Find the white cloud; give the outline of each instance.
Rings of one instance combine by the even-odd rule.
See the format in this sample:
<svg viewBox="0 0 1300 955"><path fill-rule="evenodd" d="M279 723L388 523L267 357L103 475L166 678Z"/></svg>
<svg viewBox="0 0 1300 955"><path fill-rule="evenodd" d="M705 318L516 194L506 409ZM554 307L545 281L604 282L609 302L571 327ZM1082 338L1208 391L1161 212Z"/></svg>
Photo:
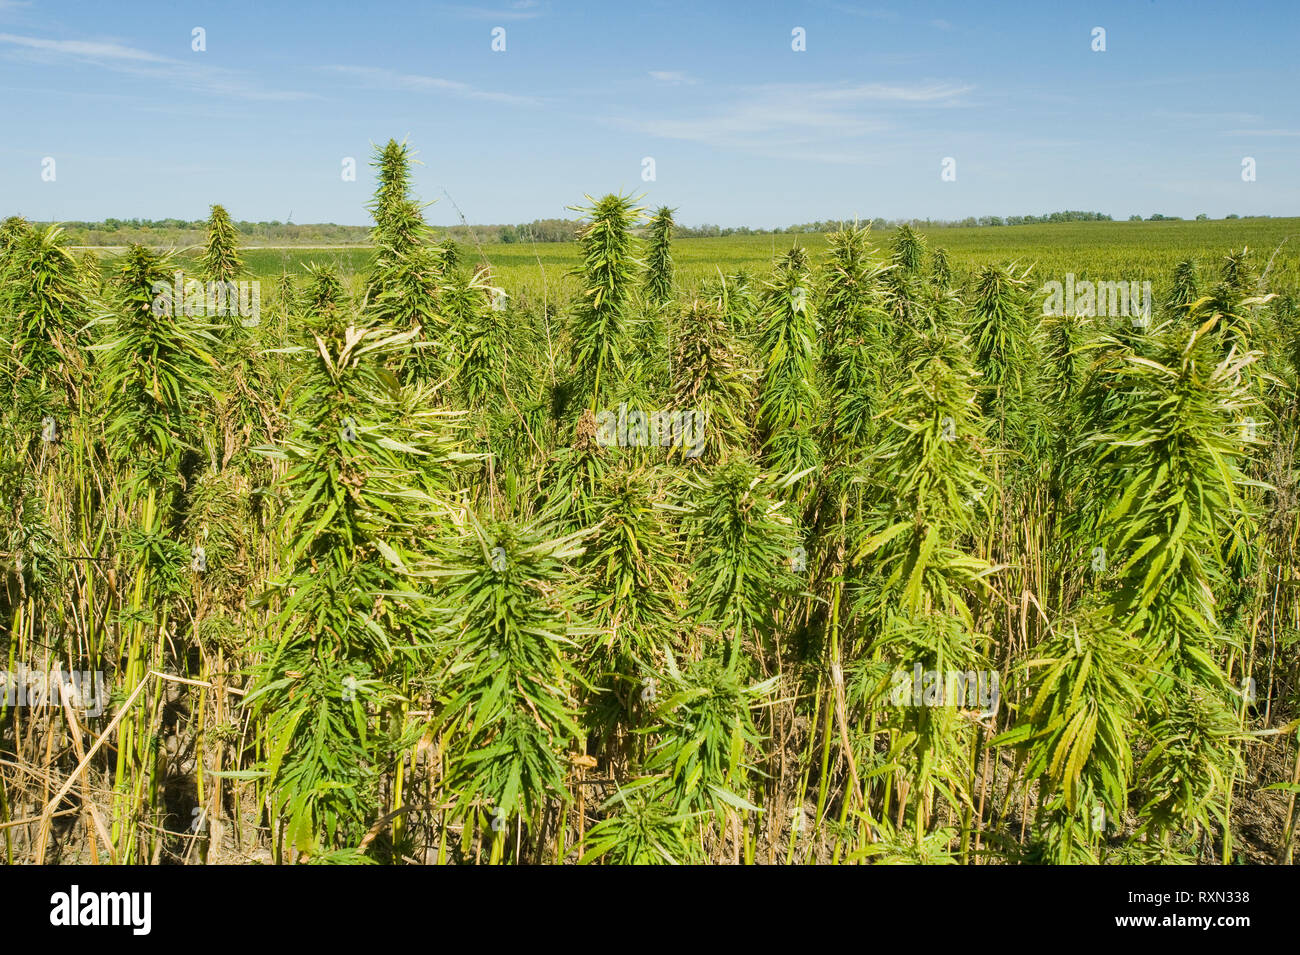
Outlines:
<svg viewBox="0 0 1300 955"><path fill-rule="evenodd" d="M1300 130L1273 128L1275 129L1238 129L1225 131L1222 135L1246 138L1253 137L1295 137L1300 136Z"/></svg>
<svg viewBox="0 0 1300 955"><path fill-rule="evenodd" d="M693 85L696 81L683 71L649 71L649 76L658 82L668 85Z"/></svg>
<svg viewBox="0 0 1300 955"><path fill-rule="evenodd" d="M504 7L489 9L462 4L440 4L437 9L443 12L464 18L486 20L502 21L536 19L545 13L544 5L537 0L515 0Z"/></svg>
<svg viewBox="0 0 1300 955"><path fill-rule="evenodd" d="M923 84L883 83L839 84L770 84L740 89L732 100L707 111L678 116L610 119L612 123L650 136L696 142L720 148L766 155L826 162L861 162L863 153L846 148L849 141L894 129L889 116L897 111L947 107L959 103L971 86L935 82Z"/></svg>
<svg viewBox="0 0 1300 955"><path fill-rule="evenodd" d="M38 51L90 60L119 60L136 62L175 63L172 59L122 45L116 42L55 40L4 33L0 33L0 43Z"/></svg>
<svg viewBox="0 0 1300 955"><path fill-rule="evenodd" d="M805 95L814 100L849 102L939 103L946 104L955 102L964 94L973 90L971 86L935 82L919 85L880 83L870 83L847 86L820 86L814 85L770 86L769 89L788 89L796 95Z"/></svg>
<svg viewBox="0 0 1300 955"><path fill-rule="evenodd" d="M311 93L264 89L248 81L235 71L209 66L203 63L177 60L125 45L115 40L56 40L0 32L0 50L7 50L11 56L36 63L55 64L74 61L203 93L255 100L297 100L311 98Z"/></svg>
<svg viewBox="0 0 1300 955"><path fill-rule="evenodd" d="M898 22L902 18L897 12L883 8L873 7L863 7L858 5L838 3L830 3L829 8L837 12L872 19L893 22Z"/></svg>
<svg viewBox="0 0 1300 955"><path fill-rule="evenodd" d="M382 68L339 65L321 67L326 71L340 75L354 77L369 88L396 91L444 93L463 98L517 105L536 105L539 101L533 97L483 90L463 82L418 74L406 74Z"/></svg>
<svg viewBox="0 0 1300 955"><path fill-rule="evenodd" d="M1152 118L1159 118L1178 123L1197 125L1213 123L1233 123L1246 124L1264 122L1263 118L1257 114L1242 112L1209 112L1177 111L1161 109L1152 109L1148 115Z"/></svg>

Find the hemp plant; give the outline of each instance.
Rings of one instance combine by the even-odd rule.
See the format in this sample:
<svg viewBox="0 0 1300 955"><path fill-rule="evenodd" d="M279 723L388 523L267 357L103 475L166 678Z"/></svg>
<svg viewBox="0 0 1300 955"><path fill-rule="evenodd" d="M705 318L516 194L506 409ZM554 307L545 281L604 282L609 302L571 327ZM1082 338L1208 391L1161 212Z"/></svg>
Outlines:
<svg viewBox="0 0 1300 955"><path fill-rule="evenodd" d="M571 207L587 220L578 237L583 262L576 272L582 285L579 299L574 305L569 327L576 392L585 407L596 410L612 382L623 372L627 318L626 311L641 265L636 256L638 242L631 231L642 221L644 209L635 204L635 198L619 195L607 195L598 201L586 196L588 205Z"/></svg>
<svg viewBox="0 0 1300 955"><path fill-rule="evenodd" d="M291 410L294 429L283 445L266 452L284 462L281 579L274 582L269 596L279 604L246 704L265 729L266 748L263 766L273 818L303 859L361 861L357 846L373 819L379 778L399 742L381 732L377 720L397 699L404 663L419 656L424 603L412 570L427 558L419 543L448 507L421 490L416 459L429 451L389 436L395 382L384 366L386 360L400 360L414 333L349 326L328 337L317 335Z"/></svg>

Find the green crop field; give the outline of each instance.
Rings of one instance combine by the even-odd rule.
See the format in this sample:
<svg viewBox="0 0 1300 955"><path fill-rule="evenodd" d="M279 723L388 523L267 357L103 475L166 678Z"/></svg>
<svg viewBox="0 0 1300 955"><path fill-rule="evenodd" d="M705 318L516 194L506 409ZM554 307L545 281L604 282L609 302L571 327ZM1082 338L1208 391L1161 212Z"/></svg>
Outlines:
<svg viewBox="0 0 1300 955"><path fill-rule="evenodd" d="M1300 218L1256 218L1202 221L1082 222L991 227L941 227L925 233L931 245L948 251L955 273L965 278L989 262L1015 263L1031 270L1031 279L1061 279L1068 271L1083 279L1152 281L1157 290L1163 290L1177 262L1189 257L1211 265L1229 250L1249 248L1266 262L1279 250L1269 272L1276 284L1291 287L1300 284ZM816 258L825 252L828 238L823 234L779 234L677 239L674 244L677 281L689 289L718 276L742 272L757 275L770 271L774 258L797 243ZM568 300L578 287L572 271L581 263L578 243L486 244L477 247L461 242L466 257L490 264L495 281L510 290L539 298L545 288L560 300ZM243 253L248 273L266 283L286 271L299 275L309 263L332 265L345 276L364 273L372 254L369 248L249 248ZM894 230L883 230L872 240L887 246Z"/></svg>

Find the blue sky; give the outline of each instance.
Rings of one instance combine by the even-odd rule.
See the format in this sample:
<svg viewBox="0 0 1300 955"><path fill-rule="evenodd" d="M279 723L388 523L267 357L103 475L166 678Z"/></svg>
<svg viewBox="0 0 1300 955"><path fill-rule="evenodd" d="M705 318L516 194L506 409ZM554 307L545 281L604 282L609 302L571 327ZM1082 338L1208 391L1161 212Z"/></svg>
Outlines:
<svg viewBox="0 0 1300 955"><path fill-rule="evenodd" d="M414 178L431 223L457 222L448 194L471 222L516 222L562 216L585 195L628 190L677 208L680 223L767 226L854 216L955 218L1084 209L1113 214L1300 214L1300 69L1296 65L1300 4L1167 2L1064 3L636 2L501 1L493 3L318 2L122 3L0 0L0 213L45 220L203 217L210 202L223 202L237 219L364 224L371 187L370 144L408 136L423 163ZM340 163L357 158L357 181L343 182ZM1256 160L1256 182L1242 182L1242 158ZM940 179L943 158L955 159L956 181ZM1093 52L1092 30L1105 28L1106 52ZM643 157L655 159L655 182L642 181ZM55 158L55 181L41 180L43 158ZM792 50L793 28L806 30L806 51ZM193 28L206 31L206 51L192 50ZM505 28L505 51L491 50L495 27Z"/></svg>

